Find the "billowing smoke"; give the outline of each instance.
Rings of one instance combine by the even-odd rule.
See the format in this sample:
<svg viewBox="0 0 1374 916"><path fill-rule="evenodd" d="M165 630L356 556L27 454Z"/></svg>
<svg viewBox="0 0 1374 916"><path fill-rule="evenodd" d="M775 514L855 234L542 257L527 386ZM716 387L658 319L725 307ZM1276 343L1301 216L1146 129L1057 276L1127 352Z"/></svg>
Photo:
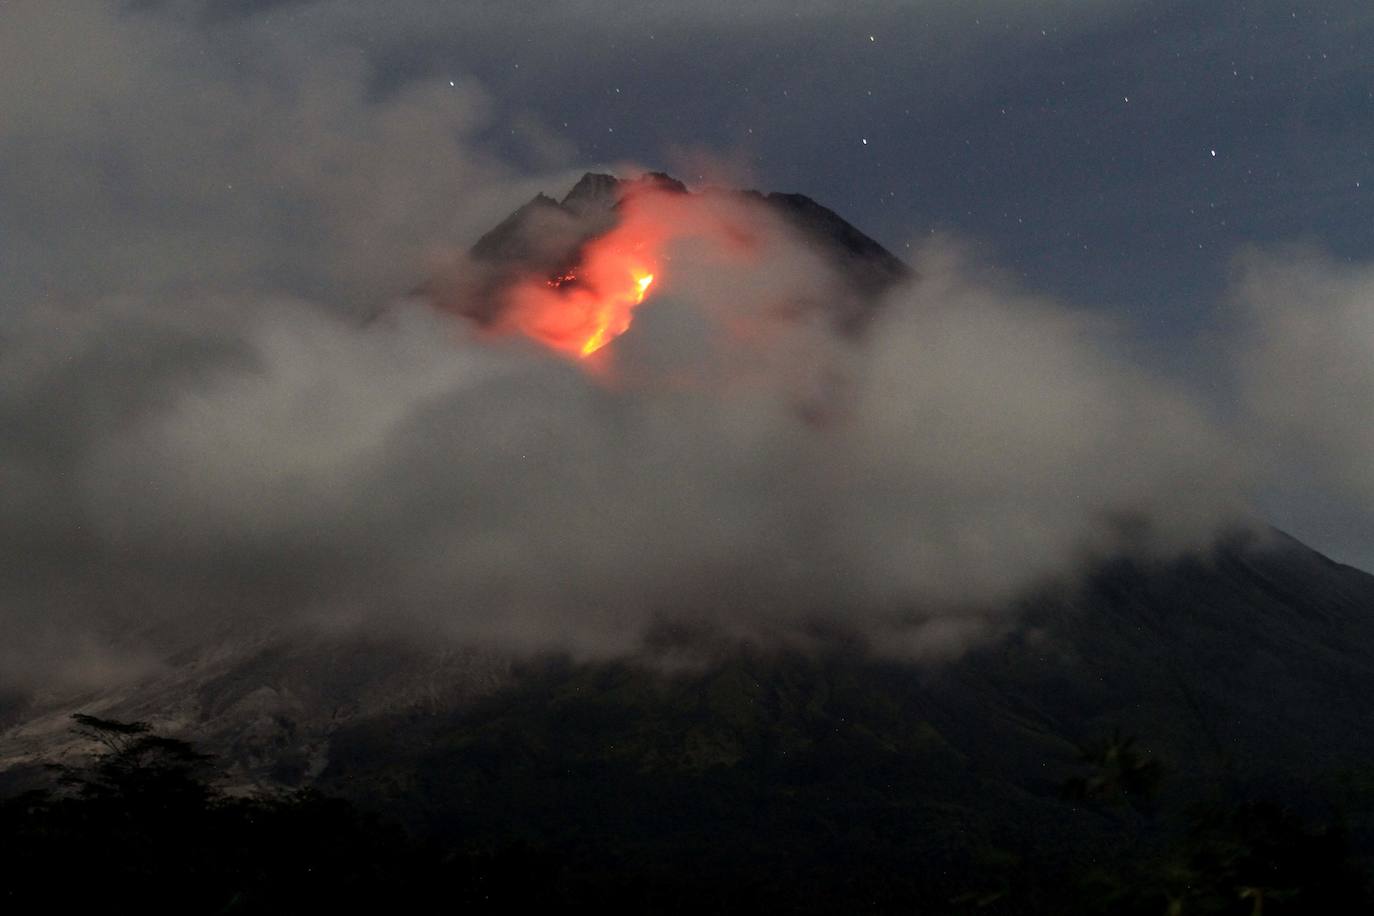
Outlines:
<svg viewBox="0 0 1374 916"><path fill-rule="evenodd" d="M372 95L363 67L345 52L300 66L296 54L222 57L185 27L77 3L62 36L44 30L38 4L7 4L0 75L33 74L39 85L5 95L0 212L17 227L4 248L6 326L0 337L0 669L9 682L103 681L174 645L256 626L344 626L426 633L518 651L565 650L584 658L637 652L664 627L702 628L750 639L791 641L839 627L899 656L945 655L1014 622L1008 609L1021 591L1121 549L1166 553L1198 546L1247 515L1245 494L1264 481L1264 459L1298 436L1326 436L1332 486L1367 487L1355 414L1284 425L1278 446L1244 426L1218 425L1186 390L1132 362L1130 341L1103 319L998 286L942 242L922 248L915 281L889 290L859 328L849 321L854 293L827 258L747 197L650 195L626 211L626 232L655 231L652 286L614 339L583 361L521 309L559 304L559 289L493 305L460 256L452 309L396 296L422 279L427 254L461 247L536 188L571 184L569 175L526 176L483 151L472 135L484 115L477 89ZM1368 394L1368 281L1360 273L1305 260L1240 289L1259 317L1244 366L1254 412L1268 423L1331 403L1344 365ZM96 60L105 82L90 93L43 62ZM1322 317L1289 328L1274 289L1320 305ZM1364 325L1363 337L1322 329L1325 320Z"/></svg>
<svg viewBox="0 0 1374 916"><path fill-rule="evenodd" d="M938 247L919 263L920 282L892 291L860 335L840 330L826 304L843 285L829 265L748 198L652 197L630 219L665 232L654 258L662 284L592 366L561 350L413 302L398 302L370 324L294 299L103 300L64 312L38 305L5 348L6 426L31 429L31 449L7 460L7 530L37 562L25 563L34 587L19 606L23 634L89 632L134 621L156 633L245 620L402 627L515 650L568 649L583 658L638 651L654 629L678 623L758 639L799 639L818 625L851 630L900 655L943 654L1006 622L1007 605L1018 591L1119 547L1144 520L1149 550L1202 545L1239 507L1227 443L1184 398L1126 361L1094 321L981 285Z"/></svg>
<svg viewBox="0 0 1374 916"><path fill-rule="evenodd" d="M1346 561L1374 569L1374 374L1374 265L1342 263L1310 249L1292 247L1248 252L1239 259L1242 268L1235 292L1237 384L1251 452L1264 463L1263 478L1270 486L1270 503L1276 522L1322 542Z"/></svg>
<svg viewBox="0 0 1374 916"><path fill-rule="evenodd" d="M152 5L76 0L58 10L41 0L20 0L0 6L0 151L6 164L0 186L0 272L5 300L69 295L85 299L121 291L290 290L326 297L333 306L362 310L414 283L433 250L470 238L541 187L485 150L475 137L490 126L489 104L482 88L464 79L415 85L380 98L368 59L350 46L315 48L300 37L271 38L227 28L208 34Z"/></svg>

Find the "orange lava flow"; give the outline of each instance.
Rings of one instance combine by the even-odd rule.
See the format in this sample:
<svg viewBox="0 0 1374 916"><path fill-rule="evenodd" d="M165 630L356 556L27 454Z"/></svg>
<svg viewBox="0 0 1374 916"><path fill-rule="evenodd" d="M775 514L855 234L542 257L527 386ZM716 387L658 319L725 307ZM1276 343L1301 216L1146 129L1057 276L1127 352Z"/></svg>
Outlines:
<svg viewBox="0 0 1374 916"><path fill-rule="evenodd" d="M648 289L654 279L653 274L632 275L634 285L628 289L628 295L616 294L603 300L595 311L595 329L580 348L580 356L588 356L607 344L612 339L628 329L631 319L630 309L643 302Z"/></svg>
<svg viewBox="0 0 1374 916"><path fill-rule="evenodd" d="M513 289L505 322L507 326L553 349L576 358L588 358L630 328L634 309L643 303L658 275L662 237L658 232L637 231L636 227L623 225L602 237L591 241L584 250L578 266L550 279L528 281Z"/></svg>

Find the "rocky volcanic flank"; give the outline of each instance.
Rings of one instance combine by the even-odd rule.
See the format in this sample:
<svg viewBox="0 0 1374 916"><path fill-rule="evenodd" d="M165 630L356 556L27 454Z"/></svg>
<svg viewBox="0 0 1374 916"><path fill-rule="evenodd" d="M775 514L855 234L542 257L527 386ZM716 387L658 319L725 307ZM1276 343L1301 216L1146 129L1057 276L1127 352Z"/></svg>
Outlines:
<svg viewBox="0 0 1374 916"><path fill-rule="evenodd" d="M145 675L113 689L0 695L0 771L16 782L44 761L86 751L86 744L68 732L72 711L149 721L165 732L194 738L226 758L242 782L295 784L315 777L328 765L331 734L357 721L455 710L510 683L512 662L508 656L396 636L325 634L282 628L262 621L225 627L195 639L162 639ZM466 295L464 313L481 322L499 307L501 286L517 276L558 274L576 261L584 244L613 227L627 196L646 191L689 195L684 184L658 172L627 181L608 174L586 173L559 201L540 193L480 238L469 251L486 287L479 296ZM856 329L883 291L912 274L906 264L833 212L802 195L707 189L702 194L731 196L759 202L781 218L834 266L856 291L854 311L842 315L840 323ZM439 300L444 297L444 281L430 281L419 292Z"/></svg>
<svg viewBox="0 0 1374 916"><path fill-rule="evenodd" d="M1200 782L1237 778L1301 788L1312 774L1356 766L1374 756L1365 703L1374 690L1374 579L1276 533L1268 538L1230 540L1207 554L1151 564L1125 558L1105 564L1080 584L1025 600L1018 632L932 671L873 662L840 645L836 662L789 664L745 651L710 673L689 673L663 694L650 672L623 665L577 667L555 659L531 662L421 639L241 626L170 647L145 676L111 690L9 696L0 702L0 763L14 786L42 760L85 749L65 731L72 711L147 721L223 756L240 782L295 785L311 781L361 797L383 798L382 773L433 765L460 766L478 745L495 760L512 749L481 744L492 722L524 722L557 707L607 741L602 751L577 745L579 773L603 756L681 772L741 766L768 748L787 748L789 767L846 741L906 772L928 774L932 792L955 791L963 818L1015 810L1033 821L1058 811L1051 770L1071 765L1078 745L1120 725ZM638 187L688 193L662 174L629 182L589 173L560 201L539 195L477 242L472 257L497 267L557 271L590 238L614 223L617 206ZM752 193L870 290L880 290L910 273L902 262L830 211L802 196ZM559 747L520 747L523 761L549 756L551 772L560 773Z"/></svg>
<svg viewBox="0 0 1374 916"><path fill-rule="evenodd" d="M714 188L692 191L674 177L652 171L632 180L607 174L587 172L559 201L541 192L484 235L473 245L469 255L485 276L477 295L464 286L457 310L481 322L489 321L501 305L500 291L516 277L530 275L553 277L564 273L580 261L584 245L612 228L627 197L646 192L731 198L759 204L767 214L777 218L836 271L852 295L847 301L834 304L840 329L860 331L883 292L913 276L911 268L877 242L832 211L804 195ZM419 289L422 294L444 305L456 298L450 284L437 277Z"/></svg>

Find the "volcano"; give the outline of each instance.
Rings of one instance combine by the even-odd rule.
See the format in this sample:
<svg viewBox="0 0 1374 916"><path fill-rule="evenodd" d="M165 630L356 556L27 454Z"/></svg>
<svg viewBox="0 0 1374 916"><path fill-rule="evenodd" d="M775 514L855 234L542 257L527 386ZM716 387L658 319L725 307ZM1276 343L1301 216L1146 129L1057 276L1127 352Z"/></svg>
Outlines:
<svg viewBox="0 0 1374 916"><path fill-rule="evenodd" d="M834 212L803 195L709 188L695 192L667 174L651 172L632 180L601 173L586 173L559 201L541 192L484 235L471 247L470 256L483 278L476 296L469 288L457 293L440 278L421 287L422 296L491 328L518 310L522 284L543 300L534 319L521 322L523 332L576 356L589 356L629 327L631 313L664 273L665 250L680 230L653 217L635 218L645 211L634 204L656 197L670 201L751 208L778 223L825 262L838 276L837 292L826 303L835 326L845 333L860 334L884 293L913 276L909 266ZM740 227L724 230L745 237L754 230Z"/></svg>
<svg viewBox="0 0 1374 916"><path fill-rule="evenodd" d="M1330 560L1280 531L1230 533L1205 549L1165 558L1124 553L1100 558L1080 577L1039 587L1012 600L1015 627L953 659L922 665L876 656L850 633L822 632L805 648L760 645L700 632L653 633L643 658L579 662L557 653L511 653L396 632L323 632L246 622L159 643L160 662L149 675L101 690L12 694L0 699L0 788L14 792L44 778L43 761L79 758L90 744L67 728L74 711L148 723L216 755L235 790L313 788L400 823L459 863L474 850L505 866L460 878L483 912L515 910L539 887L540 901L580 910L1005 913L1164 912L1172 899L1200 900L1197 912L1236 912L1240 893L1265 887L1274 913L1315 885L1308 847L1366 863L1374 852L1374 741L1366 699L1374 693L1374 576ZM586 270L644 196L717 198L763 209L831 266L847 294L831 299L827 319L839 334L863 337L886 289L917 280L908 266L832 211L800 195L714 190L693 192L664 174L629 181L589 172L560 201L540 194L478 240L470 251L486 293L454 304L442 279L422 286L423 295L497 333L512 323L510 292L530 283L575 313L569 326L532 323L517 328L574 361L612 347L622 320L672 282L672 266L653 251L615 250L605 279ZM1201 806L1243 825L1215 839L1192 813ZM1218 906L1166 881L1171 874L1191 888L1212 880L1226 897ZM1292 824L1329 816L1334 804L1341 830L1318 834ZM628 281L612 298L620 309L602 323L607 288ZM696 650L693 664L669 665L683 647ZM1240 872L1251 856L1267 885Z"/></svg>
<svg viewBox="0 0 1374 916"><path fill-rule="evenodd" d="M608 174L588 172L559 201L540 193L479 239L472 247L472 255L478 260L508 268L536 270L554 276L567 271L578 261L581 246L610 229L627 198L650 191L684 195L691 193L683 183L664 173L651 172L635 179L623 179ZM835 264L858 289L871 296L879 295L892 285L910 277L910 268L884 247L832 211L804 195L707 188L701 194L735 196L756 201L778 215ZM548 223L565 226L566 231L550 235Z"/></svg>

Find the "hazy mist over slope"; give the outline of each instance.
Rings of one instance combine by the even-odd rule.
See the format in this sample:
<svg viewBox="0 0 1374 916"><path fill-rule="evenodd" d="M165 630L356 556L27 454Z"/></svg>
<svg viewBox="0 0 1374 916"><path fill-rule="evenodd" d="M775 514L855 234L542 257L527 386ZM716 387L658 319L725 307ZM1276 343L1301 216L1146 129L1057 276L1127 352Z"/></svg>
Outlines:
<svg viewBox="0 0 1374 916"><path fill-rule="evenodd" d="M1018 290L943 238L916 245L916 282L888 293L862 338L837 334L822 317L838 280L815 251L747 203L723 217L690 204L672 215L671 265L599 373L517 337L495 336L403 294L539 188L561 193L582 169L554 155L538 175L504 161L477 137L486 105L470 81L377 93L366 57L353 46L238 34L235 54L222 55L181 7L71 3L54 31L46 4L20 1L0 9L0 221L0 310L0 530L4 681L98 682L135 670L165 637L236 619L433 633L518 651L562 648L584 658L636 652L658 622L704 623L744 637L794 642L820 625L858 631L878 650L916 658L946 655L1013 624L1006 608L1019 591L1118 550L1183 551L1253 517L1252 496L1274 488L1315 486L1368 521L1374 513L1367 407L1374 395L1370 269L1284 249L1254 251L1240 265L1235 314L1215 358L1234 369L1236 401L1219 416L1214 397L1152 368L1113 320ZM745 256L732 251L725 225L745 224L759 241ZM825 401L824 423L804 408Z"/></svg>

